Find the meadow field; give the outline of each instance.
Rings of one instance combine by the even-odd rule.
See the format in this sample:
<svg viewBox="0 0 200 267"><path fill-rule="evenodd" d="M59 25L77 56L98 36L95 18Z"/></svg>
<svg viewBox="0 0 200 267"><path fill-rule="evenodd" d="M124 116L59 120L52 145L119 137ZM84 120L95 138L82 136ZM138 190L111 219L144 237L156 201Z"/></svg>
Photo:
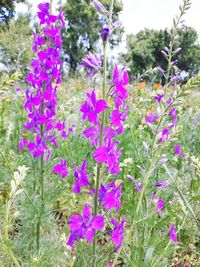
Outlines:
<svg viewBox="0 0 200 267"><path fill-rule="evenodd" d="M198 73L185 80L181 80L181 72L176 61L178 55L182 53L181 48L176 48L176 41L182 18L189 9L191 1L184 0L174 20L168 47L163 47L162 55L167 64L166 70L157 65L132 79L127 67L116 60L110 61L108 53L109 42L114 32L119 30L122 24L113 17L114 0L109 1L109 8L94 0L92 9L106 20L100 34L102 47L101 52L91 51L83 57L80 75L69 76L63 71L62 30L65 25L62 10L57 12L51 8L52 1L39 4L38 9L38 27L32 39L33 56L25 74L19 69L9 73L5 70L0 73L0 267L71 267L123 267L200 267L200 118L200 77Z"/></svg>

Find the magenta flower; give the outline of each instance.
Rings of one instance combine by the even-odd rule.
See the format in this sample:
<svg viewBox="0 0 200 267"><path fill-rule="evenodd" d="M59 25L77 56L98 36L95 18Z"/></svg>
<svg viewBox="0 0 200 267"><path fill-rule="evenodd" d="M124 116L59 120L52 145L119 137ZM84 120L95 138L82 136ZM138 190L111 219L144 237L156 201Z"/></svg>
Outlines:
<svg viewBox="0 0 200 267"><path fill-rule="evenodd" d="M57 17L52 15L50 15L49 11L50 7L49 3L42 3L38 5L38 7L40 10L40 12L38 12L38 18L40 19L40 23L41 25L46 23L47 25L51 25L50 24L55 22L57 19Z"/></svg>
<svg viewBox="0 0 200 267"><path fill-rule="evenodd" d="M160 139L159 140L160 143L164 142L166 139L166 141L169 140L170 133L168 129L166 128L162 130Z"/></svg>
<svg viewBox="0 0 200 267"><path fill-rule="evenodd" d="M115 208L116 212L118 212L121 206L122 188L122 183L118 186L117 187L115 181L111 182L106 185L101 185L99 190L98 199L100 203L109 210L110 210L113 208Z"/></svg>
<svg viewBox="0 0 200 267"><path fill-rule="evenodd" d="M169 181L165 180L167 181L157 182L156 181L154 185L156 186L156 187L164 189L165 188L169 187L170 184Z"/></svg>
<svg viewBox="0 0 200 267"><path fill-rule="evenodd" d="M124 229L125 219L123 218L121 223L119 224L112 216L111 221L111 222L114 226L114 230L113 228L110 240L112 240L112 242L116 244L115 251L120 249L120 248L122 245L124 238Z"/></svg>
<svg viewBox="0 0 200 267"><path fill-rule="evenodd" d="M57 148L57 132L60 132L62 138L66 138L66 134L64 126L62 130L60 125L65 126L61 121L59 126L56 117L57 95L57 84L61 83L62 69L62 62L60 57L62 44L61 37L61 29L64 25L64 20L61 11L58 16L50 15L50 7L49 3L38 4L39 11L38 17L42 26L40 33L33 33L34 41L33 50L36 54L32 61L30 70L26 78L26 82L29 84L25 93L25 102L23 107L27 112L27 120L24 125L24 130L31 132L30 136L34 136L35 141L20 142L19 150L23 146L27 147L28 151L32 153L34 157L44 156L46 160L50 160L51 153L50 144Z"/></svg>
<svg viewBox="0 0 200 267"><path fill-rule="evenodd" d="M99 58L95 56L91 53L90 53L85 57L87 58L82 59L82 64L85 68L89 70L88 75L88 76L92 77L101 67L101 62L100 58Z"/></svg>
<svg viewBox="0 0 200 267"><path fill-rule="evenodd" d="M119 143L120 142L113 142L109 139L106 146L103 146L99 147L94 151L93 156L98 163L106 163L111 174L117 175L120 171L119 164L120 157L122 152L122 148L118 151L117 152L117 147Z"/></svg>
<svg viewBox="0 0 200 267"><path fill-rule="evenodd" d="M97 124L98 122L98 114L107 109L107 104L105 100L96 100L96 95L94 90L90 93L86 93L87 97L86 101L82 104L80 111L83 113L82 118L84 121L86 117L87 119L88 117L88 121L94 124Z"/></svg>
<svg viewBox="0 0 200 267"><path fill-rule="evenodd" d="M99 142L100 132L100 127L97 123L97 125L90 127L87 129L83 131L83 135L88 138L90 139L90 145L93 146L98 146ZM105 143L110 139L114 138L116 135L115 130L112 128L107 126L103 128L104 140Z"/></svg>
<svg viewBox="0 0 200 267"><path fill-rule="evenodd" d="M82 164L81 168L77 168L76 164L74 162L74 168L75 168L74 172L75 182L74 186L72 190L75 193L80 193L80 191L81 187L85 186L89 186L89 182L86 168L87 167L86 165L87 159L85 159Z"/></svg>
<svg viewBox="0 0 200 267"><path fill-rule="evenodd" d="M104 226L104 217L100 215L99 215L92 217L92 213L87 203L84 207L83 209L82 216L79 214L73 214L70 218L68 224L69 224L70 232L70 236L67 242L67 245L72 246L74 246L74 242L84 238L88 241L86 242L92 243L95 232L101 230Z"/></svg>
<svg viewBox="0 0 200 267"><path fill-rule="evenodd" d="M159 118L159 116L158 115L151 112L150 112L146 118L145 120L147 124L148 123L151 124Z"/></svg>
<svg viewBox="0 0 200 267"><path fill-rule="evenodd" d="M127 177L131 182L135 184L135 190L139 191L140 192L141 191L143 186L142 183L141 183L134 179L131 175L127 175Z"/></svg>
<svg viewBox="0 0 200 267"><path fill-rule="evenodd" d="M62 179L64 179L68 174L68 172L66 160L63 160L61 157L60 159L60 163L55 166L54 165L53 172L59 175L61 175Z"/></svg>
<svg viewBox="0 0 200 267"><path fill-rule="evenodd" d="M172 225L171 224L170 229L168 233L169 238L170 237L172 242L174 243L178 243L179 242L177 237L176 230L176 226Z"/></svg>
<svg viewBox="0 0 200 267"><path fill-rule="evenodd" d="M121 70L119 70L117 65L115 65L114 69L113 78L113 82L114 88L113 95L116 105L117 109L118 108L122 105L124 105L124 101L127 97L128 99L128 92L125 86L129 84L129 79L128 74L124 68Z"/></svg>
<svg viewBox="0 0 200 267"><path fill-rule="evenodd" d="M169 111L168 115L172 117L172 127L175 127L175 125L178 119L178 116L176 114L176 107L173 108Z"/></svg>
<svg viewBox="0 0 200 267"><path fill-rule="evenodd" d="M164 94L159 94L155 96L154 98L159 104L161 102L164 96Z"/></svg>
<svg viewBox="0 0 200 267"><path fill-rule="evenodd" d="M185 157L185 153L184 155L181 151L182 146L180 146L176 144L175 146L174 144L174 153L178 155L178 156L182 158Z"/></svg>
<svg viewBox="0 0 200 267"><path fill-rule="evenodd" d="M127 116L126 112L128 108L127 106L122 112L118 112L120 111L117 109L113 110L111 116L110 120L112 125L113 126L117 127L116 132L119 134L123 133L124 129L123 124L124 121L126 121L126 114Z"/></svg>
<svg viewBox="0 0 200 267"><path fill-rule="evenodd" d="M161 199L158 198L153 194L151 198L154 203L155 201L156 205L156 209L157 213L161 215L162 213L163 208L165 207L165 202Z"/></svg>

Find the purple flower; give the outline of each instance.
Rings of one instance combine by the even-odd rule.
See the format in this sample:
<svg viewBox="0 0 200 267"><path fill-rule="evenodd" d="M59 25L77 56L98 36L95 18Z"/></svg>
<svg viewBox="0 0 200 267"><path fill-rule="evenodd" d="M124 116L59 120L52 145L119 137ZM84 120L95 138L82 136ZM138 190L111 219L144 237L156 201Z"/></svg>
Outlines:
<svg viewBox="0 0 200 267"><path fill-rule="evenodd" d="M116 21L113 25L114 28L117 29L122 27L122 23L119 19L118 21Z"/></svg>
<svg viewBox="0 0 200 267"><path fill-rule="evenodd" d="M93 2L94 6L98 12L104 15L106 15L108 12L104 6L105 5L101 4L102 3L97 0L94 0Z"/></svg>
<svg viewBox="0 0 200 267"><path fill-rule="evenodd" d="M99 190L98 199L100 203L109 210L110 210L113 208L115 208L116 212L118 212L121 206L122 188L123 183L120 183L119 187L118 185L117 187L115 181L111 182L106 185L101 185Z"/></svg>
<svg viewBox="0 0 200 267"><path fill-rule="evenodd" d="M83 209L82 216L79 214L73 214L70 218L68 223L70 230L70 236L67 242L67 245L72 246L74 246L74 242L84 238L88 241L86 242L92 243L95 232L101 230L104 226L104 217L100 215L99 215L92 217L92 213L87 203L86 203Z"/></svg>
<svg viewBox="0 0 200 267"><path fill-rule="evenodd" d="M83 121L85 118L88 118L88 121L94 124L97 124L98 122L98 114L103 111L107 109L107 104L105 100L96 100L96 95L94 90L90 93L86 93L87 97L86 101L82 104L80 111L83 113L82 117Z"/></svg>
<svg viewBox="0 0 200 267"><path fill-rule="evenodd" d="M124 121L126 121L126 114L128 107L126 108L121 112L120 113L118 109L113 110L111 116L110 121L111 119L111 124L116 127L117 127L116 132L119 134L123 133L124 129L123 124Z"/></svg>
<svg viewBox="0 0 200 267"><path fill-rule="evenodd" d="M176 144L175 146L174 144L174 153L178 155L178 156L182 158L185 157L185 153L184 155L181 151L182 146L180 146Z"/></svg>
<svg viewBox="0 0 200 267"><path fill-rule="evenodd" d="M100 125L97 124L97 125L90 127L87 129L83 131L83 135L88 138L90 139L90 145L93 146L98 146L99 142L100 132ZM108 140L109 139L113 139L116 135L115 130L113 128L106 126L103 130L104 140L105 144Z"/></svg>
<svg viewBox="0 0 200 267"><path fill-rule="evenodd" d="M142 189L142 185L143 187L142 183L138 182L136 182L138 181L134 179L131 175L127 175L127 177L131 182L135 184L135 190L139 191L139 193Z"/></svg>
<svg viewBox="0 0 200 267"><path fill-rule="evenodd" d="M159 94L155 96L154 98L159 104L161 102L164 96L164 94Z"/></svg>
<svg viewBox="0 0 200 267"><path fill-rule="evenodd" d="M172 117L172 127L174 127L178 119L178 116L176 114L176 107L172 108L169 112L168 115Z"/></svg>
<svg viewBox="0 0 200 267"><path fill-rule="evenodd" d="M114 68L113 79L113 86L114 84L113 96L116 104L116 108L118 108L122 105L124 105L124 99L128 98L128 92L125 86L129 84L129 79L128 74L124 68L121 70L119 70L117 65L116 64Z"/></svg>
<svg viewBox="0 0 200 267"><path fill-rule="evenodd" d="M160 143L164 142L166 139L166 141L169 140L170 133L168 129L166 128L162 130L160 139L159 140Z"/></svg>
<svg viewBox="0 0 200 267"><path fill-rule="evenodd" d="M44 155L46 160L50 160L51 153L50 144L57 148L57 132L60 132L61 137L66 138L66 133L64 127L64 123L60 122L60 126L58 126L58 121L56 118L57 92L57 84L61 83L62 69L62 62L60 58L61 50L61 27L64 25L56 22L63 20L62 11L58 17L49 14L49 10L50 6L49 3L43 3L38 6L39 9L38 16L42 28L39 34L33 33L33 50L36 54L31 63L31 69L26 78L26 82L29 84L25 93L25 102L23 107L27 112L27 120L24 125L24 130L30 132L36 140L24 142L23 145L27 147L28 151L32 153L34 157L39 157ZM22 143L21 141L19 148L20 150L22 147ZM62 131L59 127L62 126ZM48 39L48 43L45 41Z"/></svg>
<svg viewBox="0 0 200 267"><path fill-rule="evenodd" d="M154 203L155 201L156 205L156 211L161 215L162 214L162 210L165 206L165 202L161 199L158 198L153 194L151 198Z"/></svg>
<svg viewBox="0 0 200 267"><path fill-rule="evenodd" d="M87 58L82 59L82 64L85 68L89 70L88 75L88 76L92 77L101 67L101 62L100 58L99 58L95 56L91 53L90 53L85 57Z"/></svg>
<svg viewBox="0 0 200 267"><path fill-rule="evenodd" d="M102 38L103 42L106 42L108 39L110 32L110 30L108 26L104 26L102 32Z"/></svg>
<svg viewBox="0 0 200 267"><path fill-rule="evenodd" d="M170 184L169 181L165 180L167 181L157 182L156 181L154 185L156 186L156 187L164 189L165 188L169 187Z"/></svg>
<svg viewBox="0 0 200 267"><path fill-rule="evenodd" d="M84 186L89 186L89 182L86 168L87 167L86 165L87 159L85 159L82 164L81 168L77 168L76 164L74 162L74 168L75 168L74 172L75 182L74 186L72 190L75 193L80 193L80 188Z"/></svg>
<svg viewBox="0 0 200 267"><path fill-rule="evenodd" d="M121 223L119 224L112 216L111 221L111 222L114 226L114 230L113 228L110 240L112 240L112 242L116 244L115 251L119 250L122 245L124 238L124 229L125 219L123 218Z"/></svg>
<svg viewBox="0 0 200 267"><path fill-rule="evenodd" d="M60 163L55 166L54 165L53 171L54 173L62 175L61 176L63 180L68 174L68 172L66 160L63 160L61 157L60 162Z"/></svg>
<svg viewBox="0 0 200 267"><path fill-rule="evenodd" d="M146 123L147 123L151 124L159 118L159 116L158 115L151 112L150 112L146 118L145 119Z"/></svg>
<svg viewBox="0 0 200 267"><path fill-rule="evenodd" d="M169 238L170 237L172 242L174 243L178 243L179 242L177 237L176 230L176 226L172 225L171 224L170 229L168 233Z"/></svg>
<svg viewBox="0 0 200 267"><path fill-rule="evenodd" d="M40 25L47 23L47 25L51 25L50 24L55 22L57 19L57 17L52 15L50 15L49 11L50 7L49 3L42 3L38 5L38 7L40 10L40 12L38 12L38 17L40 20Z"/></svg>
<svg viewBox="0 0 200 267"><path fill-rule="evenodd" d="M122 148L118 151L117 152L117 147L119 143L120 142L113 142L109 139L106 146L103 146L99 147L94 151L93 156L98 163L106 163L111 174L117 175L120 171L119 164L120 157L122 152Z"/></svg>

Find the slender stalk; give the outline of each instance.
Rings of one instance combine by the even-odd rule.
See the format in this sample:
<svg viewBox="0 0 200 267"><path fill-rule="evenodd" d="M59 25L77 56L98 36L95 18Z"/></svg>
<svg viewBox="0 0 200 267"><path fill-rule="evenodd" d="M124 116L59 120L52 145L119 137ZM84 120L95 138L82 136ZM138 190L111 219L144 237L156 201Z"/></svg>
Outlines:
<svg viewBox="0 0 200 267"><path fill-rule="evenodd" d="M11 205L11 200L10 200L7 202L6 209L5 221L4 225L5 223L4 232L4 237L5 243L4 241L7 251L8 255L9 255L13 262L16 266L16 267L20 267L20 265L18 261L14 255L10 244L9 236L8 232L9 218L10 211Z"/></svg>
<svg viewBox="0 0 200 267"><path fill-rule="evenodd" d="M107 51L108 41L104 42L103 51L104 55L103 70L102 92L102 99L105 99L106 95L107 77ZM94 201L94 205L93 216L95 216L97 215L98 207L98 195L100 183L101 169L102 164L98 164L97 168L96 187ZM102 146L103 144L103 132L105 117L105 111L103 111L102 114L102 116L100 128L100 140L99 145ZM96 252L97 244L96 235L94 236L93 245L93 255L92 266L95 267L97 266L96 256ZM112 18L112 14L113 10L114 0L112 0L110 6L109 17L108 26L110 29Z"/></svg>

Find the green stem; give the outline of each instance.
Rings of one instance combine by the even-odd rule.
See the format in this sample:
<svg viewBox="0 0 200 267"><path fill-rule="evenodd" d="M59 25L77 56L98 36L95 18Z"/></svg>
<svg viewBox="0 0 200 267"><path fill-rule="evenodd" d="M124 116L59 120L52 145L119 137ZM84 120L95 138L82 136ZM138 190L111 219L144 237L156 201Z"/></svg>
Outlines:
<svg viewBox="0 0 200 267"><path fill-rule="evenodd" d="M13 253L10 243L8 231L9 217L11 205L11 200L9 200L7 204L6 210L5 221L4 233L4 237L5 243L4 241L7 251L8 255L9 255L13 262L17 267L20 267L20 265Z"/></svg>
<svg viewBox="0 0 200 267"><path fill-rule="evenodd" d="M107 40L104 44L103 49L104 54L103 71L102 93L102 99L105 99L106 95L107 77L107 48L108 44ZM95 216L97 215L98 207L98 195L100 183L101 169L102 164L98 164L97 168L96 187L94 201L94 205L93 216ZM95 234L93 242L93 255L92 266L95 267L97 266L97 262L96 253L97 245L96 234ZM99 146L102 146L103 144L103 131L105 119L105 111L103 111L102 114L101 124L100 127L100 139ZM114 0L112 0L110 6L109 19L108 23L108 27L110 28L112 19L112 14L113 10Z"/></svg>

